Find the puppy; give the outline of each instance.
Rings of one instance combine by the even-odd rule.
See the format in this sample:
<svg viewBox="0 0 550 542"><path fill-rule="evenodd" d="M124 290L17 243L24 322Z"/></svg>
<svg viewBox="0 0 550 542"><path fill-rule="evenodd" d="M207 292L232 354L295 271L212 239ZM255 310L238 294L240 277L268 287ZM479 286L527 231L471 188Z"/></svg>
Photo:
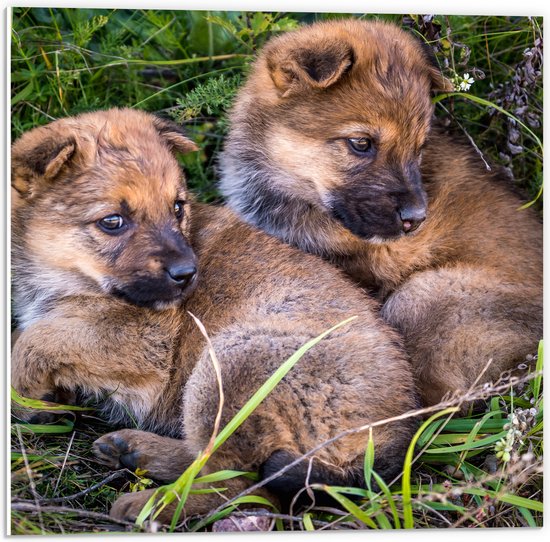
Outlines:
<svg viewBox="0 0 550 542"><path fill-rule="evenodd" d="M104 415L112 422L129 425L134 419L142 430L124 429L101 437L93 446L98 456L110 465L146 469L153 478L171 482L206 448L214 427L219 398L217 382L205 342L188 311L204 322L220 364L224 392L223 427L281 364L304 343L349 316L359 318L334 332L309 351L228 441L212 457L202 474L222 469L259 470L268 476L311 448L345 430L404 413L417 405L412 374L398 336L377 314L377 305L329 264L295 250L241 222L230 210L189 202L184 177L173 153L194 151L195 145L173 124L136 110L115 109L59 120L24 134L12 147L13 224L13 298L20 334L12 350L12 383L24 396L54 398L57 394L78 391L101 400ZM361 483L367 434L357 432L318 451L308 480L344 485ZM376 468L386 479L400 470L403 456L415 424L408 419L375 428ZM187 514L204 513L246 487L244 478L225 481L226 493L192 494L186 505ZM300 465L266 486L270 497L286 503L305 483L309 467ZM111 511L115 517L135 518L152 492L145 491L122 496ZM166 509L161 519L169 519L173 510Z"/></svg>
<svg viewBox="0 0 550 542"><path fill-rule="evenodd" d="M231 127L220 161L221 189L229 204L242 218L303 251L323 256L381 299L383 317L403 334L424 403L436 403L448 392L465 390L481 376L481 381L496 380L503 371L513 368L534 350L542 334L542 234L540 221L531 210L518 210L522 202L508 191L505 178L497 171L487 172L475 152L431 126L433 111L430 92L450 87L419 42L394 25L349 19L319 23L273 38L260 53L230 115Z"/></svg>

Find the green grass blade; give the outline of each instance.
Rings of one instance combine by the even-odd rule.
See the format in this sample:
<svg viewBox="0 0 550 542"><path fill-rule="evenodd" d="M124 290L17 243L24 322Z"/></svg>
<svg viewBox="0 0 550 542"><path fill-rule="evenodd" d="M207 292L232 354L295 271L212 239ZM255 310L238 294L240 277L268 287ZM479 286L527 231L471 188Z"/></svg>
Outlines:
<svg viewBox="0 0 550 542"><path fill-rule="evenodd" d="M436 413L423 423L414 436L409 445L406 455L404 463L402 482L402 493L403 505L404 529L412 529L414 525L411 497L411 478L412 464L415 447L418 440L424 431L434 421L441 417L458 411L458 407L452 407Z"/></svg>
<svg viewBox="0 0 550 542"><path fill-rule="evenodd" d="M434 454L465 451L470 451L477 448L485 447L499 440L507 434L506 430L501 432L472 442L454 446L444 446L437 448L431 448L424 450L423 454Z"/></svg>
<svg viewBox="0 0 550 542"><path fill-rule="evenodd" d="M537 361L535 369L539 374L533 381L533 396L535 399L535 405L539 398L542 380L543 362L543 340L539 341Z"/></svg>
<svg viewBox="0 0 550 542"><path fill-rule="evenodd" d="M367 526L373 529L378 529L376 523L358 506L354 502L342 495L332 487L321 484L315 484L310 487L317 489L323 490L336 500L339 504L345 508L345 510Z"/></svg>
<svg viewBox="0 0 550 542"><path fill-rule="evenodd" d="M337 493L352 495L366 499L370 498L373 492L366 489L356 487L334 486L330 486L333 490L339 492Z"/></svg>
<svg viewBox="0 0 550 542"><path fill-rule="evenodd" d="M401 523L395 502L392 494L389 488L382 478L373 470L373 476L378 485L386 498L390 507L393 518L394 526L392 526L396 529L401 529Z"/></svg>
<svg viewBox="0 0 550 542"><path fill-rule="evenodd" d="M445 422L446 420L438 420L430 425L419 438L417 443L419 447L424 447L432 438L436 431L438 431ZM450 420L447 420L447 422L448 424Z"/></svg>
<svg viewBox="0 0 550 542"><path fill-rule="evenodd" d="M445 427L445 431L456 433L469 433L481 419L475 418L458 418L456 419L452 419L448 421ZM506 422L506 420L494 419L494 416L493 419L486 419L480 428L484 433L497 432L502 431L502 427ZM493 408L491 411L495 411Z"/></svg>
<svg viewBox="0 0 550 542"><path fill-rule="evenodd" d="M230 479L237 477L242 476L256 480L258 477L256 473L252 473L245 471L223 470L196 478L193 483L213 483Z"/></svg>
<svg viewBox="0 0 550 542"><path fill-rule="evenodd" d="M519 508L521 507L543 513L543 502L538 501L524 497L507 493L501 493L494 491L475 488L465 488L464 492L469 494L483 496L487 493L490 496L501 502L512 505Z"/></svg>
<svg viewBox="0 0 550 542"><path fill-rule="evenodd" d="M12 431L17 431L17 427L22 433L45 434L56 434L69 433L73 431L74 425L73 423L67 420L65 423L61 424L50 425L46 424L12 424Z"/></svg>
<svg viewBox="0 0 550 542"><path fill-rule="evenodd" d="M21 406L28 408L43 410L60 411L58 410L69 411L86 411L95 410L91 407L82 407L70 405L63 405L47 401L27 398L22 396L12 387L11 390L11 400Z"/></svg>
<svg viewBox="0 0 550 542"><path fill-rule="evenodd" d="M369 428L369 437L365 453L364 460L364 474L365 484L370 492L371 490L371 481L373 469L374 461L375 457L374 456L375 452L374 447L374 443L373 439L372 428Z"/></svg>
<svg viewBox="0 0 550 542"><path fill-rule="evenodd" d="M25 100L30 97L31 94L33 93L34 85L33 81L29 83L11 99L11 105L12 107L19 102L23 100Z"/></svg>
<svg viewBox="0 0 550 542"><path fill-rule="evenodd" d="M503 503L509 504L518 508L522 507L531 510L543 513L543 502L508 493L504 493L488 489L475 487L464 486L459 488L464 494L474 495L483 497L488 496ZM448 490L441 484L434 484L432 485L424 484L420 486L413 486L413 489L417 491L423 491L428 494L433 493L446 493Z"/></svg>
<svg viewBox="0 0 550 542"><path fill-rule="evenodd" d="M215 488L194 489L190 489L189 494L192 495L212 494L213 493L222 493L228 489L229 488L223 487L217 487Z"/></svg>
<svg viewBox="0 0 550 542"><path fill-rule="evenodd" d="M250 415L265 398L303 356L306 352L312 348L328 335L337 329L349 323L357 318L357 316L353 316L339 323L308 342L300 348L282 364L268 380L262 385L224 428L217 437L214 444L213 451L217 450L235 431Z"/></svg>
<svg viewBox="0 0 550 542"><path fill-rule="evenodd" d="M431 509L441 511L447 511L458 512L462 514L466 513L467 509L463 506L461 506L450 503L428 502L430 503L421 503L421 506L424 506L425 509L429 510Z"/></svg>
<svg viewBox="0 0 550 542"><path fill-rule="evenodd" d="M529 527L539 527L536 522L530 510L526 508L522 507L518 507L518 510L526 521Z"/></svg>
<svg viewBox="0 0 550 542"><path fill-rule="evenodd" d="M380 528L384 530L392 530L392 526L388 519L382 510L380 510L374 517Z"/></svg>
<svg viewBox="0 0 550 542"><path fill-rule="evenodd" d="M153 511L159 497L164 494L168 493L171 489L172 484L160 487L156 490L143 507L138 516L135 523L139 526L143 526L144 521L146 520Z"/></svg>
<svg viewBox="0 0 550 542"><path fill-rule="evenodd" d="M311 513L304 513L302 519L303 524L306 531L315 531L314 525L313 525L311 517Z"/></svg>
<svg viewBox="0 0 550 542"><path fill-rule="evenodd" d="M174 531L190 492L194 481L199 472L200 472L211 455L201 454L199 457L186 472L187 476L184 478L181 490L175 490L175 492L179 497L179 501L170 524L170 532ZM157 514L168 504L166 501L168 499L163 499L162 505Z"/></svg>

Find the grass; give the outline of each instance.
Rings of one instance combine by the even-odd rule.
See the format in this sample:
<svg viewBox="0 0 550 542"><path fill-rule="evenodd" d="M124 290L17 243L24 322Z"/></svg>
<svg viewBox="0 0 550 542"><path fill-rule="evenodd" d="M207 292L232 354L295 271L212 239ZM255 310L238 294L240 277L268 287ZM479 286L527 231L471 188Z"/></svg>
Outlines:
<svg viewBox="0 0 550 542"><path fill-rule="evenodd" d="M202 151L182 159L192 188L201 201L219 201L215 183L216 156L227 130L226 113L257 49L271 36L305 22L347 15L327 14L32 8L13 8L11 116L12 137L55 118L99 108L127 106L165 114L185 124ZM543 435L542 350L540 346L535 373L523 379L501 382L489 389L474 389L469 396L482 402L482 408L459 414L453 411L464 398L456 397L427 412L408 414L428 417L411 443L401 477L387 485L373 470L375 445L365 426L365 488L316 487L334 496L337 506L282 515L272 507L251 514L268 516L277 529L294 530L427 528L456 526L493 527L542 525L542 461ZM470 89L436 97L436 115L449 130L470 138L490 167L504 167L514 185L540 209L542 184L542 82L540 62L542 47L542 18L479 16L387 16L380 17L409 27L432 47L444 74L457 83L467 74L475 80ZM144 520L140 526L116 522L106 515L113 501L122 493L156 486L144 473L123 470L112 473L96 462L91 453L91 443L110 429L89 410L76 410L61 406L63 417L53 425L12 424L12 534L49 534L152 530L154 523ZM165 530L208 530L214 522L235 509L230 505L204 517L181 523L177 517ZM205 456L173 485L180 491L191 491L200 477L199 467ZM247 494L235 501L244 516L258 498ZM254 475L225 471L212 476L208 481L218 485L230 476ZM45 407L14 395L13 401L28 407ZM142 513L141 521L157 509L151 506ZM167 495L166 487L159 489L159 495Z"/></svg>
<svg viewBox="0 0 550 542"><path fill-rule="evenodd" d="M90 110L115 106L128 106L168 115L185 124L190 134L200 144L201 152L183 158L191 187L203 201L219 201L216 185L216 157L227 129L226 112L237 90L244 80L253 55L269 37L294 28L301 23L350 15L342 14L286 13L29 8L14 8L12 34L12 137L55 118ZM481 16L362 15L361 18L380 18L407 26L432 48L444 74L457 83L467 73L475 80L469 91L449 95L437 103L436 114L450 130L466 135L481 150L487 163L502 166L528 199L534 199L542 187L542 150L533 141L542 140L542 18Z"/></svg>
<svg viewBox="0 0 550 542"><path fill-rule="evenodd" d="M505 378L489 387L472 388L466 395L452 397L433 407L402 414L419 418L431 414L422 424L410 443L401 475L389 485L373 470L375 448L371 428L392 421L386 420L352 430L365 433L365 488L313 485L309 487L328 493L338 502L331 510L311 508L300 513L280 514L274 503L252 494L268 480L257 482L247 490L206 516L179 521L188 494L195 492L194 485L208 483L210 487L223 492L223 480L243 475L257 481L254 473L222 471L201 477L200 472L211 456L240 425L309 348L314 347L330 330L303 347L287 360L220 432L215 428L210 444L176 482L160 487L144 508L135 525L114 521L105 514L118 494L152 487L155 483L142 472L117 471L108 474L90 455L91 442L109 429L89 416L86 410L79 411L80 419L70 436L50 425L36 426L23 434L21 424L12 424L12 530L14 534L88 532L165 530L170 532L209 530L212 524L229 514L250 514L272 518L278 530L375 529L425 528L457 526L493 527L542 525L542 464L543 442L542 343L541 341L534 371L521 377ZM175 499L177 494L180 503L169 526L159 527L153 520L160 510ZM472 409L464 415L457 415L461 404L484 400L484 409ZM44 408L14 395L16 404ZM303 460L331 441L326 441L295 461ZM247 508L264 505L265 510L250 512Z"/></svg>

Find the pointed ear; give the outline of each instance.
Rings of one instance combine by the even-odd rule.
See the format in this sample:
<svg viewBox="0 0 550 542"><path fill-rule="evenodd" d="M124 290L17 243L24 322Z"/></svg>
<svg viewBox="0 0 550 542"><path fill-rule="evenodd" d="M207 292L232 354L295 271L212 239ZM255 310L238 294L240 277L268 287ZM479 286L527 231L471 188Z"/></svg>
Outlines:
<svg viewBox="0 0 550 542"><path fill-rule="evenodd" d="M155 117L153 121L154 126L163 140L165 140L173 151L177 151L184 154L199 150L199 147L191 140L187 136L183 129L176 123L170 120L158 117Z"/></svg>
<svg viewBox="0 0 550 542"><path fill-rule="evenodd" d="M294 42L288 41L267 51L267 66L275 86L280 90L282 97L288 96L305 88L312 88L323 89L335 84L354 63L354 50L345 40L321 40L317 45L309 43L297 48Z"/></svg>
<svg viewBox="0 0 550 542"><path fill-rule="evenodd" d="M71 136L63 138L46 127L35 129L25 134L12 145L12 182L12 187L24 198L31 198L40 187L56 179L70 162L74 155L76 148L76 139Z"/></svg>

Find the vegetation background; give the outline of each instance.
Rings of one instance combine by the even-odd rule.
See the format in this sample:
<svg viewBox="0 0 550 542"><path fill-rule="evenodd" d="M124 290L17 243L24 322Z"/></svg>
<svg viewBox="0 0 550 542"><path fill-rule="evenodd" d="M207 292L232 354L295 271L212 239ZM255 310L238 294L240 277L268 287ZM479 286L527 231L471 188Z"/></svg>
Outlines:
<svg viewBox="0 0 550 542"><path fill-rule="evenodd" d="M541 210L542 172L542 18L479 16L392 15L83 9L14 8L12 25L11 124L13 138L34 127L68 115L113 106L138 108L167 115L184 124L202 150L182 158L192 190L205 202L222 202L216 188L216 157L228 128L226 114L258 48L271 36L317 20L345 17L378 18L401 24L431 45L444 74L455 83L456 92L437 97L436 116L449 130L470 140L488 167L502 167L507 173L510 186ZM388 489L336 491L339 508L306 513L289 519L270 512L278 529L377 528L465 526L533 526L542 525L542 393L540 376L519 384L513 392L505 384L485 392L486 410L430 421L418 436L419 453L408 459L404 476ZM72 414L53 426L12 425L12 529L15 534L91 532L137 528L114 523L104 516L118 492L141 489L154 483L141 473L118 472L110 476L89 454L90 443L108 429L91 415L80 414L76 426ZM176 529L207 528L215 519L182 523ZM532 361L541 369L542 357L534 344ZM360 499L359 506L348 499L350 494Z"/></svg>

